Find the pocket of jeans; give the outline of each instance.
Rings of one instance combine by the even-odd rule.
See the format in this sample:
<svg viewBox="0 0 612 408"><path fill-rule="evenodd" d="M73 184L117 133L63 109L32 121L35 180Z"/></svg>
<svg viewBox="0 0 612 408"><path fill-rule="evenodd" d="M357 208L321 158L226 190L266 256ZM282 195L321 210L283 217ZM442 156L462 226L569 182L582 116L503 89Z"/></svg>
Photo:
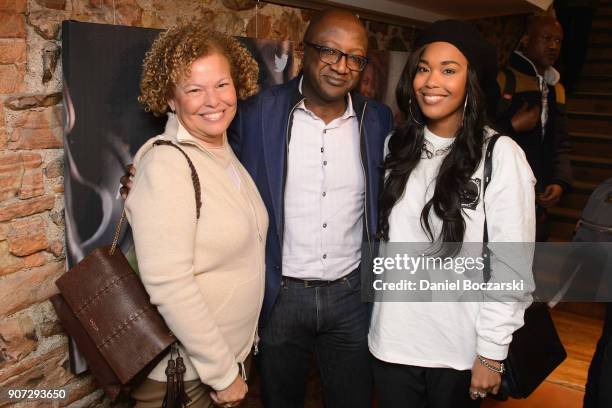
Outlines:
<svg viewBox="0 0 612 408"><path fill-rule="evenodd" d="M348 276L343 279L343 284L347 286L347 288L353 291L355 291L360 290L361 286L361 281L359 276Z"/></svg>

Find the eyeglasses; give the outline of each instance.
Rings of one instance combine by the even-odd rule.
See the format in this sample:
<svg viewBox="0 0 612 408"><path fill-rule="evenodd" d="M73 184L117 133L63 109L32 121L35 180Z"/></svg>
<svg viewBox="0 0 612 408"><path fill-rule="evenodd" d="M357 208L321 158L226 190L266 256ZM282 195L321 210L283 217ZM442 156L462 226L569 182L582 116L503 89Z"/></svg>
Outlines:
<svg viewBox="0 0 612 408"><path fill-rule="evenodd" d="M349 54L343 52L337 49L319 45L308 42L303 43L317 50L318 51L320 60L325 63L330 65L338 63L343 56L346 57L346 64L349 69L353 71L363 71L368 62L368 58L364 56Z"/></svg>

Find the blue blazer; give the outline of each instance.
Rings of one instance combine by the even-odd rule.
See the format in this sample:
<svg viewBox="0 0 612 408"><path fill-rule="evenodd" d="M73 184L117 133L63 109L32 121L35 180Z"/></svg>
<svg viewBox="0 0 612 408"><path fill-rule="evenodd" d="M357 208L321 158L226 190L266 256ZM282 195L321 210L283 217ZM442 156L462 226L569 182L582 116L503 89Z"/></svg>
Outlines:
<svg viewBox="0 0 612 408"><path fill-rule="evenodd" d="M282 274L282 250L284 226L284 192L287 168L287 154L292 125L293 111L304 98L299 91L299 76L287 83L269 88L239 104L237 115L228 130L228 139L235 153L250 174L257 186L269 213L269 225L266 247L266 283L264 300L259 324L265 324L269 316L279 291ZM366 98L356 93L351 93L352 104L360 124L361 156L365 174L366 186L364 209L364 242L373 246L377 228L378 200L380 187L383 179L382 165L384 140L393 128L393 117L390 109L383 104Z"/></svg>

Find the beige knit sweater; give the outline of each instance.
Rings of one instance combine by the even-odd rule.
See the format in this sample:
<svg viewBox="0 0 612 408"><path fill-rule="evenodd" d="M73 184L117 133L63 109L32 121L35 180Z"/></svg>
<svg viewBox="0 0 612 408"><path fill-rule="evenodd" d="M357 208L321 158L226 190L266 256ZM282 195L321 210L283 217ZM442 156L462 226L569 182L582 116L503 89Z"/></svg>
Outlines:
<svg viewBox="0 0 612 408"><path fill-rule="evenodd" d="M139 151L135 158L136 174L133 187L125 203L127 217L132 227L141 278L148 293L169 327L181 342L183 355L187 355L185 380L199 379L217 390L226 389L238 375L238 363L245 360L253 344L264 291L264 251L268 221L266 209L252 180L225 142L233 164L240 178L240 189L233 183L221 161L204 148L180 124L174 114L170 114L164 134L149 140ZM202 189L202 206L200 220L196 221L195 194L187 161L178 150L168 146L150 146L159 138L170 140L178 144L189 156L197 169ZM165 370L167 359L163 359L148 377L158 381L166 381Z"/></svg>

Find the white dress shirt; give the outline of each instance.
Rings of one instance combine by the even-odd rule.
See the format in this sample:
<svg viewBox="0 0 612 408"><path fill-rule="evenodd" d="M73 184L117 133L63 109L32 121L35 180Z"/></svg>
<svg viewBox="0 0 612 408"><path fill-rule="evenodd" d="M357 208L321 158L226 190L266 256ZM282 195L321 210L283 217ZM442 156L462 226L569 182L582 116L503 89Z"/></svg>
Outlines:
<svg viewBox="0 0 612 408"><path fill-rule="evenodd" d="M283 275L303 279L336 280L346 275L360 265L365 191L364 170L360 155L359 124L348 94L347 107L343 115L326 124L302 103L294 110L287 162L287 175L285 187L283 256Z"/></svg>

